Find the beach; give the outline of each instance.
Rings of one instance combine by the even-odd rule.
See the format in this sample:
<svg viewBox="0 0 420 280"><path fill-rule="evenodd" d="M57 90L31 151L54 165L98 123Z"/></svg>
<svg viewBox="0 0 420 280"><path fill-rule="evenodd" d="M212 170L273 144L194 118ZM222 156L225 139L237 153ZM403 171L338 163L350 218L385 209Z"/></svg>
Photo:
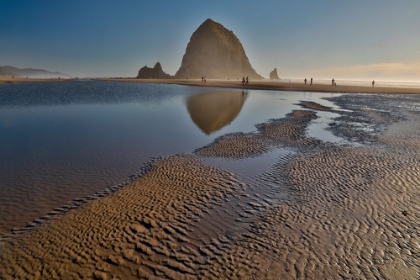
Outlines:
<svg viewBox="0 0 420 280"><path fill-rule="evenodd" d="M300 102L299 107L283 117L256 124L256 132L224 134L209 144L190 152L155 158L140 167L140 171L113 189L109 189L58 210L56 214L37 220L30 225L3 236L0 240L0 278L9 279L300 279L418 279L420 275L420 231L417 226L420 222L420 111L409 104L418 101L417 95L408 100L406 95L392 93L420 93L420 89L314 85L277 82L252 82L244 87L237 81L207 81L206 85L199 80L157 80L113 79L109 81L173 84L231 88L352 93L390 93L384 94L345 94L327 99L345 110L338 110L313 102ZM291 152L279 158L270 168L250 181L235 173L205 164L205 158L220 158L230 160L247 160L280 148ZM306 132L310 123L318 118L321 111L340 114L328 128L334 135L353 141L359 145L337 145L310 137ZM372 128L360 130L360 126Z"/></svg>
<svg viewBox="0 0 420 280"><path fill-rule="evenodd" d="M420 87L416 86L409 87L401 86L392 86L392 83L386 82L383 85L376 83L375 87L363 85L367 82L353 82L353 84L345 83L334 86L330 84L326 84L324 79L322 83L304 84L304 82L296 82L295 78L292 83L288 79L282 80L251 80L249 84L244 86L242 85L240 80L216 80L208 79L205 83L198 79L148 79L126 78L96 78L93 80L124 82L148 83L159 84L173 84L178 85L201 86L211 87L234 88L287 91L329 92L338 93L379 93L402 94L420 94ZM0 83L16 83L39 82L77 81L77 79L44 79L40 78L4 77L0 77Z"/></svg>
<svg viewBox="0 0 420 280"><path fill-rule="evenodd" d="M326 92L341 93L379 93L406 94L413 93L420 94L420 87L403 87L381 86L376 83L375 87L359 85L340 85L339 83L335 86L323 83L319 84L315 83L310 86L309 81L305 86L304 82L298 83L294 80L289 83L287 79L278 81L274 80L251 80L248 85L243 86L240 80L216 80L208 79L205 83L198 79L147 79L125 78L115 78L111 79L99 79L101 80L110 81L129 82L150 83L171 84L197 86L235 88L269 90L290 91Z"/></svg>

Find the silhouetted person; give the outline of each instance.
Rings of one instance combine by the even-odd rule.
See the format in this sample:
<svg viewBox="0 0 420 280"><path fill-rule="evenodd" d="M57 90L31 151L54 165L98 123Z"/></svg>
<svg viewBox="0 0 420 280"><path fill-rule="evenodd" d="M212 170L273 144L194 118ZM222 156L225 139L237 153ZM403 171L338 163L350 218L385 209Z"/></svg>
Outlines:
<svg viewBox="0 0 420 280"><path fill-rule="evenodd" d="M312 86L313 80L313 78L311 78L310 86L311 84Z"/></svg>
<svg viewBox="0 0 420 280"><path fill-rule="evenodd" d="M307 79L305 77L304 82L306 86L307 83Z"/></svg>
<svg viewBox="0 0 420 280"><path fill-rule="evenodd" d="M249 84L248 75L246 78L246 85L248 85Z"/></svg>
<svg viewBox="0 0 420 280"><path fill-rule="evenodd" d="M373 79L372 83L372 87L374 87L375 81Z"/></svg>
<svg viewBox="0 0 420 280"><path fill-rule="evenodd" d="M243 77L242 80L242 85L245 85L245 77Z"/></svg>
<svg viewBox="0 0 420 280"><path fill-rule="evenodd" d="M202 75L202 82L204 82L204 77Z"/></svg>
<svg viewBox="0 0 420 280"><path fill-rule="evenodd" d="M332 86L334 86L334 81L335 81L333 77L332 82Z"/></svg>

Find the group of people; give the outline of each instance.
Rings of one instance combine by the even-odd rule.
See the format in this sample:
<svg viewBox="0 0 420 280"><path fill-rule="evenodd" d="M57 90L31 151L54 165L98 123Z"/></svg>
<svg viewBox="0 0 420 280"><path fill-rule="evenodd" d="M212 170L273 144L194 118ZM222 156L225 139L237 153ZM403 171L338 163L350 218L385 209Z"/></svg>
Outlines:
<svg viewBox="0 0 420 280"><path fill-rule="evenodd" d="M305 85L307 84L307 80L305 77L304 81ZM310 84L311 86L313 82L313 78L311 78ZM290 83L290 80L289 81Z"/></svg>
<svg viewBox="0 0 420 280"><path fill-rule="evenodd" d="M248 85L249 84L248 75L245 80L245 77L242 78L242 85Z"/></svg>
<svg viewBox="0 0 420 280"><path fill-rule="evenodd" d="M246 79L244 76L242 79L242 85L245 86L243 85L247 85L249 84L249 80L247 75ZM206 83L207 79L206 76L202 76L202 83ZM238 79L239 81L239 78Z"/></svg>
<svg viewBox="0 0 420 280"><path fill-rule="evenodd" d="M337 86L337 85L334 78L332 80L332 86ZM313 78L311 78L310 83L311 86L313 83ZM375 83L374 79L372 82L372 87L374 87ZM305 85L307 84L307 80L305 77L304 81ZM290 80L289 81L290 83Z"/></svg>

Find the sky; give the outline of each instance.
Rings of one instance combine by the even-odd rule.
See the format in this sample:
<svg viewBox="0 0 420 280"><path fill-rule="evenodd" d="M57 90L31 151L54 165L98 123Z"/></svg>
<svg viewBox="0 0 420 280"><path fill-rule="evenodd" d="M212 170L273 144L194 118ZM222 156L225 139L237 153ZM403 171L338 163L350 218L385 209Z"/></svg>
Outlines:
<svg viewBox="0 0 420 280"><path fill-rule="evenodd" d="M302 77L328 78L420 81L420 0L372 0L366 1L294 0L286 1L276 0L206 1L133 1L80 0L64 1L49 0L35 1L10 1L0 0L0 66L11 65L20 68L36 68L62 72L75 76L108 77L135 77L140 68L146 65L152 68L159 60L165 72L174 75L180 66L186 47L193 32L209 17L234 32L241 42L253 68L262 76L269 77L270 72L276 67L280 78L298 78Z"/></svg>

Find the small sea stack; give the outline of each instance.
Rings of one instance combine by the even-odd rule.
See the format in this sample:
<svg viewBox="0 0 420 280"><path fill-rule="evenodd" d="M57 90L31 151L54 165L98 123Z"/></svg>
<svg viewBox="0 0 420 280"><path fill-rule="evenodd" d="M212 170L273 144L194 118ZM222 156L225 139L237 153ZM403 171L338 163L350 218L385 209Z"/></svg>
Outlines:
<svg viewBox="0 0 420 280"><path fill-rule="evenodd" d="M280 79L277 73L277 69L275 67L274 70L270 72L270 80L280 80Z"/></svg>
<svg viewBox="0 0 420 280"><path fill-rule="evenodd" d="M153 68L148 68L150 67L145 66L139 70L137 78L140 79L168 79L172 77L170 75L165 73L163 70L161 65L160 62L157 62Z"/></svg>

